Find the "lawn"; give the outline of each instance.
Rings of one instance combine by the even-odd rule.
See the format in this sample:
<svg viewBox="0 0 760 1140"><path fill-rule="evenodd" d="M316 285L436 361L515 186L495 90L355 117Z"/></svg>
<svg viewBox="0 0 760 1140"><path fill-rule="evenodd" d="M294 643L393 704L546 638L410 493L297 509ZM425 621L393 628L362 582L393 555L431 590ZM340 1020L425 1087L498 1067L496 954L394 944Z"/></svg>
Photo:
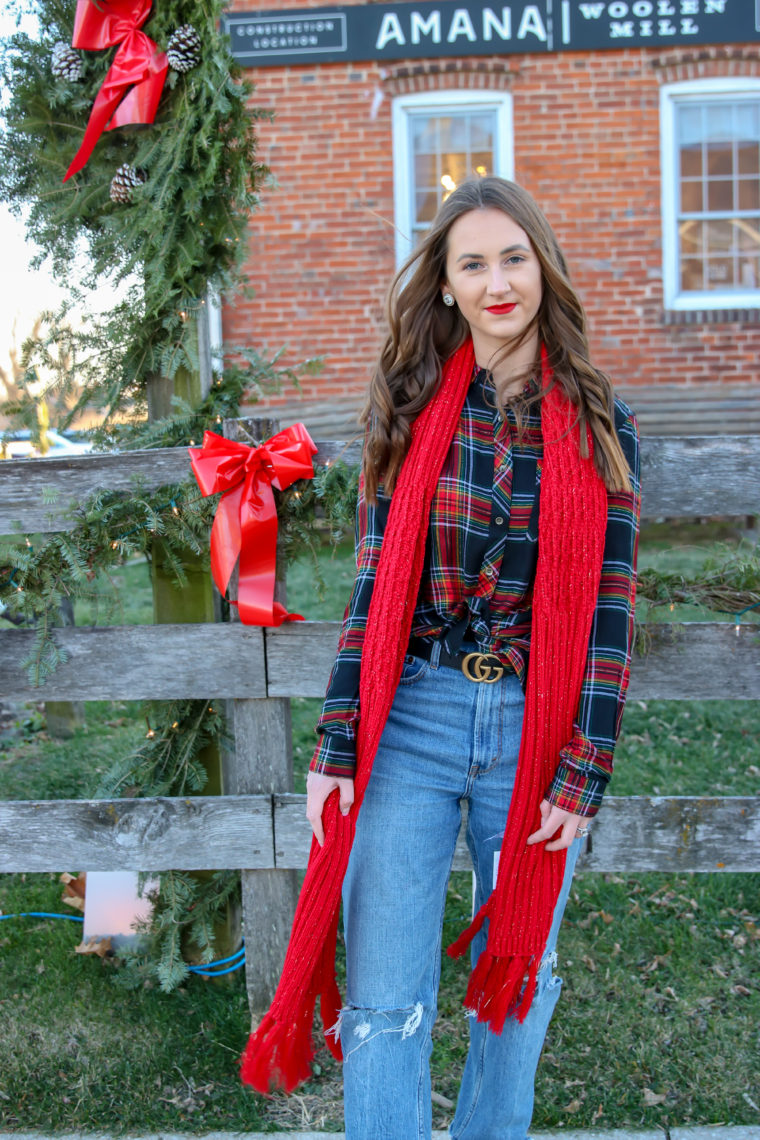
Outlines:
<svg viewBox="0 0 760 1140"><path fill-rule="evenodd" d="M536 1097L535 1127L656 1127L721 1122L760 1123L759 1038L760 877L756 875L586 875L577 877L559 945L565 991L542 1058ZM296 1097L264 1099L241 1089L235 1063L249 1030L243 980L237 973L225 983L192 978L171 996L152 989L129 991L114 983L120 973L115 963L72 953L81 933L74 922L10 918L0 922L0 1016L4 1063L0 1078L0 1126L6 1129L245 1130L310 1127L340 1129L340 1072L323 1049L312 1081ZM616 759L613 793L755 795L760 789L760 738L757 702L648 702L630 702ZM41 704L20 709L0 755L0 798L62 798L92 796L106 767L138 744L146 731L137 706L125 703L88 704L85 721L69 741L51 739ZM464 1056L466 1024L460 1006L467 966L445 959L433 1062L436 1126L448 1121ZM646 527L640 565L693 570L718 541L735 547L736 536L730 527ZM289 574L289 605L312 618L340 618L351 584L351 551L348 545L324 554L326 597L317 600L309 563L296 564ZM7 915L30 910L62 911L58 875L4 875L0 877L0 911ZM147 567L135 562L123 568L115 583L122 622L151 621ZM299 790L311 753L319 701L292 701L294 762ZM471 901L469 875L455 874L451 882L444 937L452 938L467 920ZM707 616L680 609L666 619ZM82 609L76 621L91 622L96 613Z"/></svg>

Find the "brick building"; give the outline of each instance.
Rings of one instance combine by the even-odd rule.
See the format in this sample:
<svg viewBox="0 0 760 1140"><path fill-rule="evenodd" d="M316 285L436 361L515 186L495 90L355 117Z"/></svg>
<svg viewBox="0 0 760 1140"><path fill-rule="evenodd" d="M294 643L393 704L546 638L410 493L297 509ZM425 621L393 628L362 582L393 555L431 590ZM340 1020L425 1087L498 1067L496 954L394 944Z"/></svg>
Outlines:
<svg viewBox="0 0 760 1140"><path fill-rule="evenodd" d="M319 354L326 358L323 374L275 401L351 407L365 384L379 342L384 294L393 271L448 189L470 172L496 172L514 178L533 193L556 229L589 316L594 359L623 388L678 385L750 395L760 401L760 0L615 0L603 3L557 0L536 4L432 3L296 9L268 0L267 16L236 0L230 26L234 50L256 84L255 103L274 111L274 122L260 124L261 153L277 181L250 222L249 275L257 295L223 311L225 340L247 340L272 350L286 344L288 362Z"/></svg>

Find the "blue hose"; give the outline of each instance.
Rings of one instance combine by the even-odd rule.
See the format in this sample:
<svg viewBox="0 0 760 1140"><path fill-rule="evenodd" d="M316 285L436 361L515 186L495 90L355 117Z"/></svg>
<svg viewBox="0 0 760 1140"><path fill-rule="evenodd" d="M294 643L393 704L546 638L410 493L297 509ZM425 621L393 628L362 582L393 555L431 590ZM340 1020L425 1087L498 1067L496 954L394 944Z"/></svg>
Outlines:
<svg viewBox="0 0 760 1140"><path fill-rule="evenodd" d="M73 915L48 912L24 912L17 914L0 915L0 921L7 919L27 917L55 918L79 922L83 923L85 919L81 916L77 916Z"/></svg>
<svg viewBox="0 0 760 1140"><path fill-rule="evenodd" d="M233 955L204 965L192 965L187 967L190 973L212 977L224 975L234 971L244 964L245 958L244 945ZM81 916L49 912L20 912L22 913L0 915L0 921L11 919L27 917L50 918L61 919L83 923L85 919ZM227 967L222 970L218 967Z"/></svg>

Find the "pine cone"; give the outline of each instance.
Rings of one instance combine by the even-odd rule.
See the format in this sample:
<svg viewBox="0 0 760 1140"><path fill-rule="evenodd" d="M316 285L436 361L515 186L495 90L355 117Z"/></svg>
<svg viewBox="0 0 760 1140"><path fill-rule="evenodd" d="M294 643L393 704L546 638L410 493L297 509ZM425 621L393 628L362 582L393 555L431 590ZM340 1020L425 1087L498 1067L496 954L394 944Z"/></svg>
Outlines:
<svg viewBox="0 0 760 1140"><path fill-rule="evenodd" d="M51 69L54 77L77 82L81 77L81 60L79 54L71 47L63 41L59 41L54 45L51 56Z"/></svg>
<svg viewBox="0 0 760 1140"><path fill-rule="evenodd" d="M146 182L146 175L128 164L123 164L117 170L110 184L110 197L113 202L119 204L127 204L131 202L134 188Z"/></svg>
<svg viewBox="0 0 760 1140"><path fill-rule="evenodd" d="M201 40L199 35L192 25L187 24L176 29L169 39L166 53L169 66L178 72L185 73L197 66L201 58Z"/></svg>

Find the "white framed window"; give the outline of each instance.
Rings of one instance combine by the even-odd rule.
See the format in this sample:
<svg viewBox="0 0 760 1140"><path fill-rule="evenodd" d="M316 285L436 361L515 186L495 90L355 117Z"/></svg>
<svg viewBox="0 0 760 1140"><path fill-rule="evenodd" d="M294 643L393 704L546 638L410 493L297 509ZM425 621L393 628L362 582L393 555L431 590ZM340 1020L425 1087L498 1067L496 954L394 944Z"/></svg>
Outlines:
<svg viewBox="0 0 760 1140"><path fill-rule="evenodd" d="M760 79L736 77L698 80L667 85L661 89L661 149L664 307L681 310L760 307Z"/></svg>
<svg viewBox="0 0 760 1140"><path fill-rule="evenodd" d="M479 91L434 91L396 97L393 106L394 205L395 209L397 263L402 264L428 227L440 204L459 183L471 175L498 174L507 178L513 178L513 146L512 103L510 93Z"/></svg>

